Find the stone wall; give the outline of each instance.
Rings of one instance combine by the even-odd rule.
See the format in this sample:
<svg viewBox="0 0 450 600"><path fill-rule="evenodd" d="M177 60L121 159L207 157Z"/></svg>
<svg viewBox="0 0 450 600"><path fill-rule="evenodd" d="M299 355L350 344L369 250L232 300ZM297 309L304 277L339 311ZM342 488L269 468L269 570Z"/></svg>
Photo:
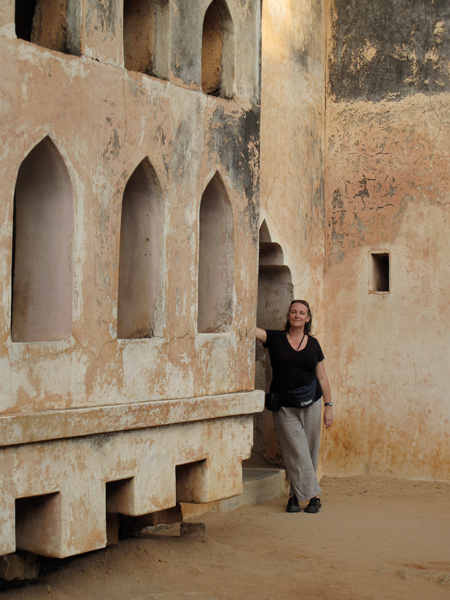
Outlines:
<svg viewBox="0 0 450 600"><path fill-rule="evenodd" d="M325 325L336 407L337 422L326 441L325 473L332 475L376 473L419 479L444 480L450 478L450 449L448 431L450 416L448 359L450 276L450 181L448 168L450 152L450 70L450 21L447 1L405 0L372 2L334 0L329 13L328 86L326 120L326 196L327 218ZM384 285L379 286L380 268Z"/></svg>
<svg viewBox="0 0 450 600"><path fill-rule="evenodd" d="M105 545L105 510L137 515L169 507L186 495L203 503L238 493L241 488L241 460L251 453L252 413L262 409L262 394L253 390L259 187L260 3L253 0L216 0L206 33L203 21L211 0L156 0L152 3L85 0L80 3L37 0L34 15L21 14L33 3L6 1L0 9L0 54L4 67L0 86L1 152L0 309L0 489L0 552L9 553L18 548L61 557ZM205 90L202 43L216 31L216 87ZM201 257L211 249L211 237L217 241L211 271L200 272ZM194 463L177 492L177 468ZM147 24L147 36L140 30L130 44L130 28L139 28L141 15ZM93 522L79 536L72 523ZM52 35L42 33L50 22Z"/></svg>

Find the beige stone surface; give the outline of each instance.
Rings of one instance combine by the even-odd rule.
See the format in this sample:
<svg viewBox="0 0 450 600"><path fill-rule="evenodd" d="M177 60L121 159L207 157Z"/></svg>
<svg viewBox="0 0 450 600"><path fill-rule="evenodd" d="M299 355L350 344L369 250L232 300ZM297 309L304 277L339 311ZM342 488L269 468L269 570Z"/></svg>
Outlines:
<svg viewBox="0 0 450 600"><path fill-rule="evenodd" d="M262 52L261 149L261 220L266 219L273 241L281 245L284 255L284 262L291 270L296 295L308 299L316 311L318 327L323 316L322 298L323 290L324 224L323 187L324 59L323 50L325 27L321 4L307 0L281 2L269 0L263 7Z"/></svg>
<svg viewBox="0 0 450 600"><path fill-rule="evenodd" d="M327 216L326 322L327 338L325 346L336 392L336 423L327 439L325 463L328 474L386 473L411 478L448 480L450 476L450 441L448 430L450 421L448 353L448 337L450 281L449 250L449 213L450 181L448 175L450 104L447 94L430 97L417 95L395 103L329 103L327 114L327 173L326 182ZM390 253L390 288L388 292L372 292L370 283L371 253L379 251Z"/></svg>
<svg viewBox="0 0 450 600"><path fill-rule="evenodd" d="M37 122L51 121L52 136L62 150L67 147L66 163L74 181L76 221L74 257L74 315L72 336L65 341L46 343L45 352L39 344L14 345L8 340L9 302L3 306L3 341L9 357L2 360L2 383L6 386L4 412L101 404L117 404L130 395L138 398L143 387L151 398L190 396L235 391L228 386L234 380L237 384L235 390L251 389L253 365L246 358L253 344L248 338L240 340L239 332L251 328L253 273L248 268L248 259L256 260L256 252L250 239L236 228L234 293L248 309L235 304L233 330L228 336L210 336L195 342L196 273L195 268L197 245L195 223L201 193L218 164L211 164L203 174L193 174L194 165L191 157L189 182L180 183L163 181L162 186L167 190L166 215L165 264L175 264L177 277L166 279L164 293L165 301L164 336L126 343L117 340L115 330L118 271L118 242L121 200L127 177L126 164L130 171L147 153L152 155L152 164L160 166L161 156L145 142L159 137L158 129L173 118L167 114L167 103L155 98L147 106L144 116L137 102L135 117L124 113L126 103L134 104L130 96L124 101L121 80L115 81L114 72L103 78L105 69L88 64L90 75L80 75L80 94L90 97L89 126L84 108L79 118L80 126L75 127L74 114L81 106L66 106L75 98L64 98L65 111L54 121L57 102L49 106L44 97L32 110ZM17 165L22 157L16 151L26 142L25 153L33 146L31 131L24 138L20 131L3 131L9 148L4 190L9 196L8 216L3 229L11 232L12 202ZM203 95L177 89L175 104L187 120L189 114L207 112L211 118L215 109ZM115 138L119 131L109 125L108 109L96 114L97 107L108 104L113 111L118 103L117 128L123 128L125 122L135 123L135 132L127 123L126 144L119 159ZM190 367L192 359L201 370L205 350L220 358L223 366L217 380L203 377L203 372ZM100 159L96 145L80 157L76 155L85 145L80 136L90 137L89 130L102 121L106 125L96 133L96 144L108 148L106 157ZM5 237L2 255L5 277L2 281L3 293L10 297L10 234ZM58 69L65 68L57 57L49 57L49 73L55 67L58 91L66 89L70 81ZM230 190L235 220L246 210L244 200ZM94 99L92 90L110 87L111 93L106 100ZM235 369L242 370L237 377L223 379L231 360ZM39 140L50 128L39 125L35 140ZM17 123L23 120L29 108L17 116ZM126 75L130 94L133 75ZM77 71L82 67L72 59L72 68ZM144 371L136 369L136 360L143 364ZM88 201L85 194L89 187L92 200ZM182 256L187 262L184 267L179 263ZM70 140L68 129L72 129L74 139ZM139 147L137 136L146 147ZM15 65L20 77L20 65ZM201 146L209 141L201 139ZM27 47L30 53L38 51ZM165 179L163 168L159 173Z"/></svg>
<svg viewBox="0 0 450 600"><path fill-rule="evenodd" d="M113 2L41 0L31 21L15 23L15 3L7 1L0 7L0 54L3 66L0 90L1 191L0 196L0 507L1 553L13 552L17 546L39 554L66 556L106 545L105 493L111 513L142 514L174 506L178 496L209 502L241 491L241 461L250 454L252 431L251 412L262 410L262 393L253 393L259 179L259 96L260 4L254 0L230 1L226 20L221 2L217 2L223 26L223 89L218 97L201 92L203 20L210 1L176 0L150 3L149 40L137 34L129 44L130 30L142 25L138 3ZM201 208L208 203L214 216L208 233L219 240L214 270L208 280L200 271ZM227 300L205 333L200 324L208 303L216 310L221 292ZM230 69L231 59L244 49L246 54ZM227 280L221 288L224 261L229 263ZM200 303L198 291L206 289L210 296ZM211 181L214 194L204 195ZM125 68L124 35L128 54Z"/></svg>
<svg viewBox="0 0 450 600"><path fill-rule="evenodd" d="M255 95L242 97L243 103L214 98L110 65L106 59L92 60L49 51L34 44L2 37L0 41L4 64L9 66L2 83L1 113L4 124L1 133L5 151L2 162L4 215L1 246L2 290L2 348L1 365L3 393L1 412L5 413L122 403L140 399L181 398L252 389L253 367L251 358L254 341L244 333L254 328L255 247L257 195L245 191L258 181L257 160L258 129L249 129L247 151L253 162L234 165L230 143L246 144L238 123L256 109ZM18 167L32 148L48 135L63 159L72 185L74 218L73 267L73 335L60 342L13 344L10 339L12 206ZM139 163L147 157L154 168L163 193L162 238L162 261L167 274L159 303L160 315L153 338L127 341L117 340L116 329L121 203L127 181ZM215 173L219 173L232 208L234 244L234 278L232 284L232 326L227 335L196 335L198 225L199 205L205 188ZM254 23L244 31L253 46L247 61L253 62L258 53L257 12ZM236 27L242 28L243 13L241 8L235 10ZM121 44L121 31L102 25ZM83 32L93 27L86 12ZM257 83L258 73L253 71L253 84Z"/></svg>

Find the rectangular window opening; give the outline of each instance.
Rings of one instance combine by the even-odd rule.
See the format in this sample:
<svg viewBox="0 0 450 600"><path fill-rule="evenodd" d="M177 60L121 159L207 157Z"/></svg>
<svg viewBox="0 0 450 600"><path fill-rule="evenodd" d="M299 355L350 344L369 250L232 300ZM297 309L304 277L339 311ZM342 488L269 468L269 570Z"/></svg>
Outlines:
<svg viewBox="0 0 450 600"><path fill-rule="evenodd" d="M371 281L370 290L374 292L390 292L390 274L389 253L378 252L380 253L371 253Z"/></svg>

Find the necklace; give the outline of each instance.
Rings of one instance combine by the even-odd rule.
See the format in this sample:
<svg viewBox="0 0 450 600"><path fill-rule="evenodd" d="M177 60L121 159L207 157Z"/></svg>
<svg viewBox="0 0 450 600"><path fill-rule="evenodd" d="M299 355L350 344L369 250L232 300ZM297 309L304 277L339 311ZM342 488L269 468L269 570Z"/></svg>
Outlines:
<svg viewBox="0 0 450 600"><path fill-rule="evenodd" d="M302 344L305 337L306 333L304 333L302 338L296 350L298 352L300 347L301 347Z"/></svg>

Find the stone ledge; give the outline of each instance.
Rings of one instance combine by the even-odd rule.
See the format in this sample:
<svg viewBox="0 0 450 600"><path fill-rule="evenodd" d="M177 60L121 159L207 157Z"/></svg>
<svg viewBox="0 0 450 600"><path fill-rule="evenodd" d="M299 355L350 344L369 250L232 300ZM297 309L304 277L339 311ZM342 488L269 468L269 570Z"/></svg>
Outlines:
<svg viewBox="0 0 450 600"><path fill-rule="evenodd" d="M40 412L36 413L25 413L0 417L0 447L54 440L153 427L211 419L257 413L264 409L264 392L255 389L255 391L194 398L145 402L139 403Z"/></svg>

